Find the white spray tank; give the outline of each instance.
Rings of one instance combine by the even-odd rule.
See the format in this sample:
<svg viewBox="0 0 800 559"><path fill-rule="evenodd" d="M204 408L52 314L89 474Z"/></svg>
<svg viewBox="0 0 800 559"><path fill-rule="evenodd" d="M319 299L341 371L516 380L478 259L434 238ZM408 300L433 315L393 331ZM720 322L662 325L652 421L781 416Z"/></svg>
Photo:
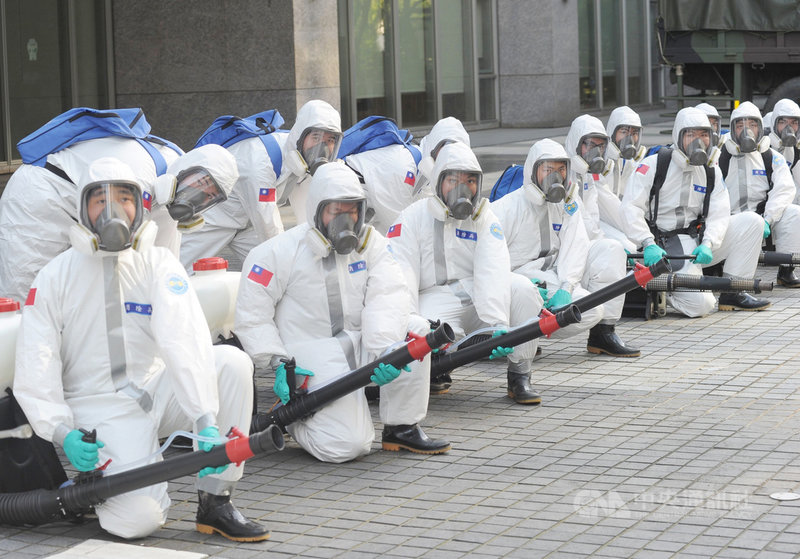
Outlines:
<svg viewBox="0 0 800 559"><path fill-rule="evenodd" d="M13 299L5 298L0 298L0 398L6 395L5 391L7 387L12 387L14 375L15 363L15 354L17 335L21 318L20 307L19 303Z"/></svg>
<svg viewBox="0 0 800 559"><path fill-rule="evenodd" d="M194 275L190 276L190 281L197 294L208 324L213 343L220 341L220 337L227 339L231 336L234 320L234 313L240 278L240 273L227 271L228 263L223 257L202 258L193 264Z"/></svg>

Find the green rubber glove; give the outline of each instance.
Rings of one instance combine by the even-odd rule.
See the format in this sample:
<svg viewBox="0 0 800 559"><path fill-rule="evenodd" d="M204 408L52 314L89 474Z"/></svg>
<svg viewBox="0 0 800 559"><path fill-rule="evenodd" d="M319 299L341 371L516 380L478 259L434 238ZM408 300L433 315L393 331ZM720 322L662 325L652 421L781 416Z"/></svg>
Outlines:
<svg viewBox="0 0 800 559"><path fill-rule="evenodd" d="M769 223L765 219L764 223L764 227L763 238L767 238L770 234L771 233L771 229Z"/></svg>
<svg viewBox="0 0 800 559"><path fill-rule="evenodd" d="M530 280L537 288L539 292L540 295L545 303L548 301L548 290L540 285L541 281L541 280L534 278Z"/></svg>
<svg viewBox="0 0 800 559"><path fill-rule="evenodd" d="M499 346L493 349L489 358L491 360L498 358L505 357L510 354L514 352L514 347L505 347ZM494 338L507 333L507 330L502 329L494 332L492 336Z"/></svg>
<svg viewBox="0 0 800 559"><path fill-rule="evenodd" d="M630 267L634 267L635 264L632 258L627 258L626 265ZM626 254L626 255L630 255L631 253L628 249L624 249Z"/></svg>
<svg viewBox="0 0 800 559"><path fill-rule="evenodd" d="M215 426L208 426L201 430L198 434L200 437L204 437L216 439L220 438L219 429ZM214 468L215 467L208 467L201 469L198 475L201 478L210 474L220 474L228 467L227 463L226 465ZM215 442L198 441L198 448L204 452L208 452L218 445L225 444L224 442L214 443Z"/></svg>
<svg viewBox="0 0 800 559"><path fill-rule="evenodd" d="M572 299L571 295L565 290L559 288L550 298L546 305L545 303L545 308L549 309L562 307L571 303Z"/></svg>
<svg viewBox="0 0 800 559"><path fill-rule="evenodd" d="M695 257L693 262L700 264L709 264L712 260L712 250L705 245L701 244L692 253Z"/></svg>
<svg viewBox="0 0 800 559"><path fill-rule="evenodd" d="M652 244L644 248L643 254L644 266L651 266L660 260L666 255L666 251L662 248L656 244Z"/></svg>
<svg viewBox="0 0 800 559"><path fill-rule="evenodd" d="M276 376L273 388L274 392L280 399L284 405L290 401L290 390L288 385L285 367L285 363L281 363L276 370ZM314 376L315 373L297 366L295 368L295 375Z"/></svg>
<svg viewBox="0 0 800 559"><path fill-rule="evenodd" d="M72 465L78 470L82 472L93 471L98 461L98 449L106 446L99 439L94 443L86 442L82 440L84 434L80 431L76 429L69 432L64 440L63 447L66 455Z"/></svg>
<svg viewBox="0 0 800 559"><path fill-rule="evenodd" d="M400 374L401 370L410 371L409 365L405 365L402 369L398 369L390 364L380 363L378 367L374 368L373 373L370 377L371 381L379 386L387 384L397 378Z"/></svg>

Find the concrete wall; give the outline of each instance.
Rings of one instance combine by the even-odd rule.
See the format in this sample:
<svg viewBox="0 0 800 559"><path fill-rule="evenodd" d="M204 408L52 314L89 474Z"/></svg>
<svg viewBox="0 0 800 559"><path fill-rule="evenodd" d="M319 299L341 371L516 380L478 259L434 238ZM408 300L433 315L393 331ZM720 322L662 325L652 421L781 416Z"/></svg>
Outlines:
<svg viewBox="0 0 800 559"><path fill-rule="evenodd" d="M168 0L114 0L113 11L116 106L142 107L156 134L174 141L187 150L215 118L226 113L245 116L271 108L278 108L289 126L294 120L298 107L311 98L321 98L339 107L339 81L336 2L327 0Z"/></svg>
<svg viewBox="0 0 800 559"><path fill-rule="evenodd" d="M556 126L568 125L579 111L578 23L577 0L498 0L498 36L500 107L500 124L504 127Z"/></svg>

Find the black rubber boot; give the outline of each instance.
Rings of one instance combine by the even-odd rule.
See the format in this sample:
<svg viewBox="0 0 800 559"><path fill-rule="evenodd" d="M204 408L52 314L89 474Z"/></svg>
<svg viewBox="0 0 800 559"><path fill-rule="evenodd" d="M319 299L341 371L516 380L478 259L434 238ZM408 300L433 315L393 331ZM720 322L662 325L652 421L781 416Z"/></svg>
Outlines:
<svg viewBox="0 0 800 559"><path fill-rule="evenodd" d="M217 533L228 539L239 542L257 542L269 539L271 533L263 526L247 519L239 512L230 500L230 495L216 495L203 491L198 491L198 506L196 518L196 528L200 533L207 534Z"/></svg>
<svg viewBox="0 0 800 559"><path fill-rule="evenodd" d="M641 355L641 350L625 345L615 332L615 325L611 324L596 324L589 332L589 337L587 343L587 352L598 354L606 354L617 357L637 357Z"/></svg>
<svg viewBox="0 0 800 559"><path fill-rule="evenodd" d="M780 266L777 275L777 283L779 285L791 288L800 288L800 280L794 272L794 267L784 266Z"/></svg>
<svg viewBox="0 0 800 559"><path fill-rule="evenodd" d="M718 307L720 311L738 310L753 311L759 311L768 308L772 304L767 299L753 296L745 292L738 292L736 293L721 293L718 302Z"/></svg>
<svg viewBox="0 0 800 559"><path fill-rule="evenodd" d="M434 440L429 438L417 424L412 425L404 425L384 426L382 434L382 449L391 451L407 450L411 452L423 454L440 454L448 451L452 448L448 440Z"/></svg>
<svg viewBox="0 0 800 559"><path fill-rule="evenodd" d="M507 371L508 397L521 404L530 405L536 405L541 403L541 396L537 393L533 391L530 385L530 373L518 373Z"/></svg>

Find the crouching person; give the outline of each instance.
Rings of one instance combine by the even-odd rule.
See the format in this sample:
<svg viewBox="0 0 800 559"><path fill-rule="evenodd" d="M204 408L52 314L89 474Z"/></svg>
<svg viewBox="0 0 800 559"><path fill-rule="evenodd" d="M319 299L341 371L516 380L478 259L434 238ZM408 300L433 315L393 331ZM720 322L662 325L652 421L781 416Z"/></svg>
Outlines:
<svg viewBox="0 0 800 559"><path fill-rule="evenodd" d="M252 395L252 363L246 354L229 346L213 348L200 305L177 258L166 248L151 246L157 227L144 216L141 187L130 167L114 158L101 158L89 165L79 185L78 206L79 223L70 230L71 248L47 264L34 279L21 320L16 356L15 395L37 435L62 446L69 461L80 471L92 471L98 463L108 463L107 474L149 457L149 462L159 461L158 440L179 429L192 429L205 439L199 446L206 451L226 441L219 436L234 426L249 430ZM229 500L232 490L244 467L229 466L199 471L197 529L204 533L216 532L234 541L261 541L270 537L267 529L244 518ZM109 498L95 508L102 529L124 538L146 537L165 523L170 502L165 482ZM85 441L83 431L96 430L96 442Z"/></svg>
<svg viewBox="0 0 800 559"><path fill-rule="evenodd" d="M387 241L370 226L364 226L365 196L355 172L339 162L322 165L311 178L307 207L308 221L254 248L244 262L237 302L234 331L260 370L275 371L275 393L285 404L290 395L283 358L295 357L298 380L310 391L378 358L385 350L405 339L409 329L420 335L430 332L427 321L410 315L411 301L401 270L388 248ZM380 418L384 425L382 443L385 450L403 450L434 455L450 449L448 441L429 439L418 425L427 413L430 361L428 356L421 362L414 362L405 373L388 364L376 368L373 381L381 385ZM308 452L321 461L341 463L369 453L375 435L364 391L359 389L324 406L312 416L286 426L290 435Z"/></svg>

